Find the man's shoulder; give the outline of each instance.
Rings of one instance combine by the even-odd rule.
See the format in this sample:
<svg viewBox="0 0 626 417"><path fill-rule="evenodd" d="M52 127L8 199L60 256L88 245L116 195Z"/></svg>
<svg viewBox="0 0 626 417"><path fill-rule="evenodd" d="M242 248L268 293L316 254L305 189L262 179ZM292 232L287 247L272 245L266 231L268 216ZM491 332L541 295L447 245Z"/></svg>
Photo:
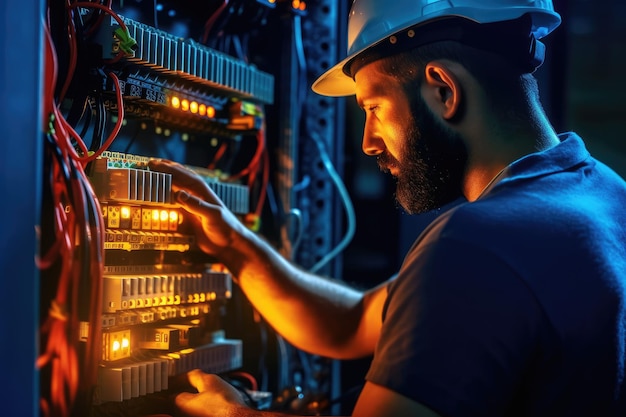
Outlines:
<svg viewBox="0 0 626 417"><path fill-rule="evenodd" d="M474 240L483 236L493 234L497 235L506 234L508 228L515 227L521 219L527 219L534 211L531 201L521 207L510 197L502 198L498 197L464 203L450 209L438 216L425 230L420 239L424 243L439 239Z"/></svg>

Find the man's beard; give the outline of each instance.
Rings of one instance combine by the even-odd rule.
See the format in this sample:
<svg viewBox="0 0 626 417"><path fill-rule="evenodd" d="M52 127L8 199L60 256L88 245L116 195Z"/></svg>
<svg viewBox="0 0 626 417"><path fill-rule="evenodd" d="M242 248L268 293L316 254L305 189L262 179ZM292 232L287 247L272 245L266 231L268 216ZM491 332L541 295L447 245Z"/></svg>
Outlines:
<svg viewBox="0 0 626 417"><path fill-rule="evenodd" d="M429 109L422 97L418 95L411 103L412 114L414 118L407 134L407 139L401 147L399 156L402 160L397 160L386 151L378 156L378 163L382 171L386 171L392 166L397 168L397 177L396 200L408 214L423 213L440 207L462 196L462 180L465 173L467 161L467 149L459 134L442 124Z"/></svg>

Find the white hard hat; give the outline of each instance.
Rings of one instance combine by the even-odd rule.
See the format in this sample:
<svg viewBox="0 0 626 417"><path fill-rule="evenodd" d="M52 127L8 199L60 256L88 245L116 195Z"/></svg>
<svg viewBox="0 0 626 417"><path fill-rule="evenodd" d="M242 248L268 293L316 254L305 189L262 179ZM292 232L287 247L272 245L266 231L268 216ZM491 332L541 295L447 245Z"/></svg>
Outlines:
<svg viewBox="0 0 626 417"><path fill-rule="evenodd" d="M556 28L562 22L559 14L555 12L551 0L354 0L349 16L348 25L348 44L347 57L320 76L311 87L316 93L327 96L347 96L355 93L354 81L345 69L346 65L352 62L357 56L389 39L394 43L396 39L395 35L408 29L423 28L425 24L448 18L461 18L478 23L493 23L513 20L526 15L530 16L530 31L535 39L540 39ZM422 32L428 34L428 27Z"/></svg>

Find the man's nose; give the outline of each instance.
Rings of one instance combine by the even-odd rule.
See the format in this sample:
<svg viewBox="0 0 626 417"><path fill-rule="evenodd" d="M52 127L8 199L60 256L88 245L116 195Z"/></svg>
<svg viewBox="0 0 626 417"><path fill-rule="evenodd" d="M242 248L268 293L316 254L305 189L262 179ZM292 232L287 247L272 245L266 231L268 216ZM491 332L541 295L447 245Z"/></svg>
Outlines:
<svg viewBox="0 0 626 417"><path fill-rule="evenodd" d="M365 154L369 156L375 156L380 154L384 152L385 148L384 142L381 137L370 132L370 130L366 127L363 134L362 145L362 149Z"/></svg>

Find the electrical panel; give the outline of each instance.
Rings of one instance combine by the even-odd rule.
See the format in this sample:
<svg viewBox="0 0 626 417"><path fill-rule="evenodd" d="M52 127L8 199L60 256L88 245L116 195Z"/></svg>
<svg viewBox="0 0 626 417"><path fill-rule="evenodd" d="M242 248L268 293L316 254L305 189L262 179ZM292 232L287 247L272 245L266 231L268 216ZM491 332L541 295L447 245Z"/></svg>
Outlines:
<svg viewBox="0 0 626 417"><path fill-rule="evenodd" d="M190 215L174 202L171 175L149 169L150 159L167 157L161 150L136 140L132 132L152 130L146 134L175 142L176 153L170 156L195 171L229 208L242 219L253 212L252 188L256 185L250 177L261 172L262 165L255 165L263 148L264 105L273 103L274 77L246 62L188 39L184 39L116 13L108 7L84 2L75 6L50 5L51 16L64 23L50 26L48 49L63 48L62 33L69 30L69 49L63 52L73 65L66 81L52 93L58 98L49 120L47 168L49 172L49 208L58 220L48 217L51 224L43 224L61 241L64 234L78 236L61 252L56 249L58 242L45 243L42 264L46 285L57 285L55 296L44 293L41 298L51 297L56 313L43 318L42 339L46 344L39 362L43 374L42 401L44 414L105 416L145 414L169 411L157 399L169 391L171 381L195 368L219 374L242 368L242 340L226 336L224 310L233 293L231 272L199 250ZM253 151L241 154L236 149L246 137L252 137ZM59 354L59 347L69 352L67 364L57 365L52 357ZM43 261L53 255L77 258L75 262ZM85 259L74 253L81 244L91 253ZM64 376L62 372L76 372L87 386L81 387L75 377ZM231 164L237 158L249 164L241 169ZM225 148L231 148L230 161L225 162ZM59 71L59 62L52 60L47 63ZM85 267L83 273L74 273L69 269ZM147 153L131 153L131 147Z"/></svg>
<svg viewBox="0 0 626 417"><path fill-rule="evenodd" d="M326 359L306 356L273 333L238 293L230 271L200 250L194 230L194 218L175 203L171 174L150 170L151 159L170 159L195 172L246 225L263 235L289 258L310 265L329 252L333 235L315 239L325 244L317 249L305 239L300 239L306 260L287 250L284 229L295 205L295 178L310 168L297 167L298 153L306 149L297 138L302 116L295 109L304 107L306 68L295 68L296 57L282 49L297 46L296 55L302 53L302 18L308 14L306 2L263 1L180 5L170 2L190 17L157 24L158 5L143 5L136 2L63 2L52 0L47 5L45 28L45 64L43 110L45 121L44 187L39 266L42 273L40 332L41 348L36 364L41 374L41 414L47 416L128 416L173 413L169 396L185 372L198 368L212 373L237 375L248 383L248 394L262 407L279 406L286 408L320 406L337 394L332 365ZM260 40L255 55L246 47L261 30L268 32L275 23L279 49ZM325 217L336 208L317 205L316 222L332 227ZM180 33L173 22L203 29L202 34ZM330 200L316 189L309 190L320 202ZM265 363L261 369L247 372L250 362ZM319 4L326 13L337 8ZM154 19L144 12L154 6ZM324 106L325 113L335 114L329 105ZM318 21L328 22L328 16L317 16ZM262 380L249 385L258 373ZM287 34L294 39L281 39L280 34ZM323 126L333 127L329 118Z"/></svg>
<svg viewBox="0 0 626 417"><path fill-rule="evenodd" d="M101 207L104 227L104 266L102 282L102 310L100 316L102 351L94 397L94 415L112 415L110 403L134 402L142 403L141 397L168 390L169 379L196 368L216 373L238 369L242 364L242 341L226 338L217 316L220 307L232 297L231 275L219 264L203 258L197 250L193 231L183 210L172 202L171 175L148 170L149 157L106 151L92 163L90 180ZM247 186L223 183L208 175L206 181L234 213L247 214L249 198Z"/></svg>

